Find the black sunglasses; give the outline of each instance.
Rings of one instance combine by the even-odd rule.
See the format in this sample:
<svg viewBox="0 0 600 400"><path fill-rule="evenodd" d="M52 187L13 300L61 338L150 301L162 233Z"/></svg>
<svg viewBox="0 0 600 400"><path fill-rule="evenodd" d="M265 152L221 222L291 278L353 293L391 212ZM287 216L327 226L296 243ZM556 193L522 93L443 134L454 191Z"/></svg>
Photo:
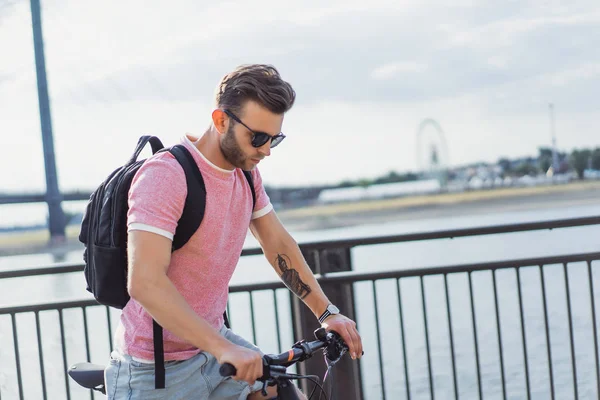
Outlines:
<svg viewBox="0 0 600 400"><path fill-rule="evenodd" d="M255 131L249 127L244 123L234 114L229 110L225 108L224 112L230 117L237 122L241 124L250 131L253 135L251 141L252 146L256 148L261 147L265 144L270 140L270 148L273 148L280 144L281 142L286 136L281 132L276 135L271 135L265 132Z"/></svg>

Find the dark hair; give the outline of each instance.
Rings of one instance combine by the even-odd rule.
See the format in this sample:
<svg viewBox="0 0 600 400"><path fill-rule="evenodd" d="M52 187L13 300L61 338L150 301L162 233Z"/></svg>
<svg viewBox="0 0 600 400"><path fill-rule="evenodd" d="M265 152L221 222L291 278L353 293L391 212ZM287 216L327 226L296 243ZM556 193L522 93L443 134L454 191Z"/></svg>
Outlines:
<svg viewBox="0 0 600 400"><path fill-rule="evenodd" d="M246 64L238 67L233 71L224 76L217 87L215 99L217 108L228 109L234 112L240 112L246 101L251 100L255 101L270 111L276 114L283 114L293 107L296 95L294 90L290 84L282 79L276 68L270 65L258 64Z"/></svg>

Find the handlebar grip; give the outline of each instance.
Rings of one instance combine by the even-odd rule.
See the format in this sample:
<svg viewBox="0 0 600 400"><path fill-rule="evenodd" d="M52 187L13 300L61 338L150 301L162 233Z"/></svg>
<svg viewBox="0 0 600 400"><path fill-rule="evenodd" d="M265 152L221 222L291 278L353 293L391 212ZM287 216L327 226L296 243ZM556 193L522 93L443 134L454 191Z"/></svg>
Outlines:
<svg viewBox="0 0 600 400"><path fill-rule="evenodd" d="M224 377L234 376L237 374L237 370L233 365L229 363L224 363L226 364L221 365L219 369L219 373Z"/></svg>

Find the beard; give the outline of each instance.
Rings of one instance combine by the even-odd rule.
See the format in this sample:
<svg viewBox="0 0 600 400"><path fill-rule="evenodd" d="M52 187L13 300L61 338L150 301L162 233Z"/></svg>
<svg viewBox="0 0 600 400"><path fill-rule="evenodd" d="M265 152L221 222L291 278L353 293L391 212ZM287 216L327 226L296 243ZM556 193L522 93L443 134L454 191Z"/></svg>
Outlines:
<svg viewBox="0 0 600 400"><path fill-rule="evenodd" d="M240 168L244 170L249 170L253 168L246 167L248 157L244 154L235 137L234 130L234 126L230 124L226 133L220 142L220 147L225 159L235 167Z"/></svg>

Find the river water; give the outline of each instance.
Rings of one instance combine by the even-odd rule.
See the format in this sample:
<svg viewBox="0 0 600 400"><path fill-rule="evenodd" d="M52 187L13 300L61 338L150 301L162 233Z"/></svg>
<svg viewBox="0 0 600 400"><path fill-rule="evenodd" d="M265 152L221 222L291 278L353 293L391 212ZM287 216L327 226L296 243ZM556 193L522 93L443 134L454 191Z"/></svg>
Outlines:
<svg viewBox="0 0 600 400"><path fill-rule="evenodd" d="M453 346L450 345L444 280L441 275L424 278L430 358L428 362L420 280L416 278L402 279L400 283L405 336L401 335L396 280L378 282L376 298L380 321L378 333L374 315L374 295L371 282L354 284L357 321L366 348L361 366L365 398L371 400L384 398L380 377L383 372L386 399L405 399L408 390L412 399L443 399L454 399L455 385L460 398L478 398L479 382L485 399L502 399L504 386L506 398L515 399L527 398L525 371L527 365L532 399L550 399L550 376L557 399L574 399L573 364L576 368L578 397L584 399L598 398L589 287L585 263L569 264L568 271L574 342L574 363L571 352L564 270L562 265L547 266L543 270L547 304L550 346L547 341L539 267L525 267L520 272L528 363L524 363L522 335L515 270L498 271L496 278L502 349L498 340L492 273L485 271L475 272L472 276L480 371L477 375L468 274L448 275ZM359 247L352 250L353 269L357 272L429 267L600 251L600 226L564 229ZM600 216L600 206L550 208L517 212L499 212L479 215L372 224L357 227L293 233L298 242L406 233L585 216ZM0 306L89 298L81 273L0 281ZM49 398L66 398L60 339L60 327L56 312L45 312L40 315L45 378ZM34 314L17 315L19 350L21 356L25 399L42 399L42 393ZM0 317L0 399L19 399L16 381L14 346L10 317ZM255 293L253 299L255 310L259 310L256 343L267 352L279 351L273 323L274 311L272 293ZM86 358L82 310L66 310L64 314L67 365ZM92 362L105 363L109 350L105 310L99 307L87 311ZM81 251L59 255L41 254L0 258L0 270L36 267L57 261L81 262ZM262 256L242 257L232 284L272 280L277 277ZM232 325L237 332L249 338L253 336L247 294L234 294L230 302ZM289 323L289 302L286 290L277 291L278 309L281 320L281 343L284 348L293 344ZM600 298L600 276L596 271L600 262L592 263L595 300ZM71 386L71 398L86 398L86 392ZM383 357L380 361L377 340L379 334ZM111 314L113 330L119 314L115 312ZM403 358L402 343L406 345L407 363ZM256 242L249 236L247 246L256 246ZM504 385L500 365L501 353L504 370ZM552 376L549 369L548 352L552 361ZM451 366L454 349L455 369Z"/></svg>

